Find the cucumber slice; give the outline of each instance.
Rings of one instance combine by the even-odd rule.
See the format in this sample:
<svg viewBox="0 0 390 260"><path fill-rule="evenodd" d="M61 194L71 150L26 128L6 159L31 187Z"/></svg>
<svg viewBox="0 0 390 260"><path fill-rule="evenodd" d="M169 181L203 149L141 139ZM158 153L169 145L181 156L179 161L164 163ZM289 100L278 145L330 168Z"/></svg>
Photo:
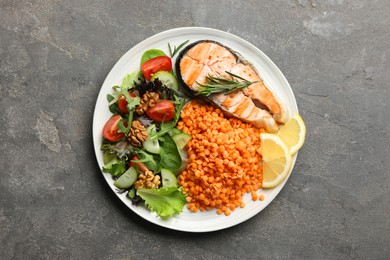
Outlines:
<svg viewBox="0 0 390 260"><path fill-rule="evenodd" d="M147 140L143 142L143 146L145 149L147 151L154 154L159 154L161 150L158 140L153 140L147 139Z"/></svg>
<svg viewBox="0 0 390 260"><path fill-rule="evenodd" d="M142 143L142 144L146 151L151 152L149 153L159 154L161 149L158 140L154 140L148 139L147 140ZM156 126L153 124L146 129L148 136L152 136L150 135L156 133Z"/></svg>
<svg viewBox="0 0 390 260"><path fill-rule="evenodd" d="M177 134L173 136L172 137L172 138L176 144L178 149L181 150L183 149L188 142L192 137L191 135L184 133L179 133L181 134Z"/></svg>
<svg viewBox="0 0 390 260"><path fill-rule="evenodd" d="M177 179L174 173L173 174L170 170L163 168L162 167L161 172L162 186L165 187L170 187L175 186L173 187L178 187Z"/></svg>
<svg viewBox="0 0 390 260"><path fill-rule="evenodd" d="M172 73L164 71L160 71L152 75L151 81L153 81L157 78L166 86L176 91L178 91L179 86L176 78Z"/></svg>
<svg viewBox="0 0 390 260"><path fill-rule="evenodd" d="M124 189L131 187L136 181L138 177L138 174L136 169L134 168L136 167L130 167L127 171L120 176L114 183L114 184L117 188Z"/></svg>
<svg viewBox="0 0 390 260"><path fill-rule="evenodd" d="M179 129L175 128L172 129L168 132L170 136L172 136L182 133Z"/></svg>
<svg viewBox="0 0 390 260"><path fill-rule="evenodd" d="M186 169L187 166L189 162L188 153L183 149L179 150L179 151L181 158L182 162L181 166L179 170L179 172L181 172Z"/></svg>
<svg viewBox="0 0 390 260"><path fill-rule="evenodd" d="M116 154L105 152L104 152L103 156L103 160L104 164L108 164L110 161L116 157Z"/></svg>

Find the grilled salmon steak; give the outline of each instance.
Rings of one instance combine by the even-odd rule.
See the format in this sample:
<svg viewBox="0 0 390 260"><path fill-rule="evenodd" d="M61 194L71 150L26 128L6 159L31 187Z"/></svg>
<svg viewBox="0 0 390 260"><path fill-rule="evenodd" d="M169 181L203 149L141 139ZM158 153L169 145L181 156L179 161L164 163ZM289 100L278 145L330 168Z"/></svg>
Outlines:
<svg viewBox="0 0 390 260"><path fill-rule="evenodd" d="M262 80L259 74L251 64L243 59L240 55L233 51L229 48L217 42L204 40L192 44L186 47L180 54L176 63L176 68L179 79L183 84L191 93L195 94L203 88L206 83L206 77L211 76L221 78L234 79L228 72L234 74L254 83L243 89L230 94L219 93L208 96L207 99L219 107L226 113L258 127L264 128L269 132L275 132L279 129L277 122L282 123L286 122L288 116L285 108L282 103L277 97L265 84Z"/></svg>

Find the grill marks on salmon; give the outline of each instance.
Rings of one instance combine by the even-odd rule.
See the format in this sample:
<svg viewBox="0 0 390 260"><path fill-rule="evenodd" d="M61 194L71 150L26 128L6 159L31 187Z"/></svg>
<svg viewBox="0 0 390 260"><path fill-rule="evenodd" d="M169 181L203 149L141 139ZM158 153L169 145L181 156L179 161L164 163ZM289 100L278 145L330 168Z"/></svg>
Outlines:
<svg viewBox="0 0 390 260"><path fill-rule="evenodd" d="M260 81L251 85L246 88L231 94L215 94L208 97L210 101L220 107L223 111L244 121L251 123L256 126L265 128L268 132L275 132L278 128L276 121L282 123L287 120L286 112L281 102L266 86L256 71L250 64L243 60L231 50L218 43L210 41L201 41L188 46L179 57L177 66L181 79L189 89L196 92L202 87L197 83L204 84L208 75L217 77L232 78L225 72L227 71L239 76L250 81Z"/></svg>

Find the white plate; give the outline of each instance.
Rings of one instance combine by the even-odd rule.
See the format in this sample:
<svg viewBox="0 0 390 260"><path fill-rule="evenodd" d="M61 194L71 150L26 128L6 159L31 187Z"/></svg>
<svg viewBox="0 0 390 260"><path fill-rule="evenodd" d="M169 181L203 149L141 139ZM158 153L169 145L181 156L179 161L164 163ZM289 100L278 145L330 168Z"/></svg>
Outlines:
<svg viewBox="0 0 390 260"><path fill-rule="evenodd" d="M105 123L111 116L106 98L107 94L112 93L112 86L121 84L123 77L129 73L139 70L140 59L144 51L154 48L163 50L165 53L169 53L168 48L168 42L172 46L177 46L186 40L190 40L188 44L198 40L215 40L225 45L238 52L255 66L266 83L286 105L290 113L298 112L296 101L293 93L289 84L281 72L273 62L260 50L248 42L232 34L214 29L194 27L187 27L169 30L155 35L143 41L132 48L122 56L109 73L103 84L96 102L93 121L93 137L95 152L100 169L102 169L103 163L103 155L100 149L102 141L102 129ZM265 196L265 201L252 201L249 193L244 196L245 208L238 208L232 212L230 216L219 215L214 211L192 213L185 207L183 212L167 220L160 219L155 213L149 211L142 206L134 206L129 199L126 198L125 194L118 194L115 189L111 175L107 173L102 173L108 184L117 196L122 200L124 204L141 217L153 223L171 229L192 232L206 232L224 229L241 223L256 215L266 207L277 195L286 183L287 179L275 188L261 191ZM293 156L293 167L297 156Z"/></svg>

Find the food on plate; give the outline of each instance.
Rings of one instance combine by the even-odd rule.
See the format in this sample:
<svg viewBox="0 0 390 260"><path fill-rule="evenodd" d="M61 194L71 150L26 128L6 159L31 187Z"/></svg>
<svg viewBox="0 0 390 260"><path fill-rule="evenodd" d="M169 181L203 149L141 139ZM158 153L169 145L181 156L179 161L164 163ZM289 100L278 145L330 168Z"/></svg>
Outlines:
<svg viewBox="0 0 390 260"><path fill-rule="evenodd" d="M170 72L172 64L169 57L163 56L163 52L155 49L147 51L143 56L140 71L127 75L120 86L113 86L114 92L108 95L109 108L113 115L104 126L102 133L104 138L101 148L104 154L104 162L103 171L111 174L115 180L113 185L123 192L127 192L127 196L136 204L142 202L151 210L155 212L162 218L168 217L181 212L186 201L181 187L178 187L176 177L180 169L184 167L182 158L183 148L188 140L181 137L183 133L175 128L186 100L178 96L176 78ZM177 145L175 140L180 140L180 145Z"/></svg>
<svg viewBox="0 0 390 260"><path fill-rule="evenodd" d="M103 137L108 140L112 142L115 142L119 140L125 136L124 133L119 132L119 129L118 124L122 119L122 118L118 113L117 115L113 115L106 123L103 129Z"/></svg>
<svg viewBox="0 0 390 260"><path fill-rule="evenodd" d="M292 157L302 146L305 139L306 129L304 121L298 113L297 113L282 126L276 134L265 133L261 134L261 145L259 152L263 158L263 188L273 188L282 182L289 174L291 167Z"/></svg>
<svg viewBox="0 0 390 260"><path fill-rule="evenodd" d="M173 120L175 112L175 108L173 102L169 100L160 100L162 101L157 101L154 105L147 108L146 113L149 117L151 119L155 121L160 123L163 122L168 122Z"/></svg>
<svg viewBox="0 0 390 260"><path fill-rule="evenodd" d="M261 139L261 145L259 151L261 153L263 162L263 188L272 188L276 186L282 182L289 174L292 163L292 157L287 146L278 135L274 134L267 133L263 133L260 135Z"/></svg>
<svg viewBox="0 0 390 260"><path fill-rule="evenodd" d="M282 126L278 132L278 134L280 137L286 144L289 148L290 153L293 155L301 148L304 142L306 133L306 127L304 122L300 115L297 113L284 125Z"/></svg>
<svg viewBox="0 0 390 260"><path fill-rule="evenodd" d="M168 43L170 58L160 49L146 50L142 56L139 70L125 76L121 85L113 87L113 93L107 95L108 107L112 115L102 129L103 140L101 148L104 162L103 171L112 175L114 185L120 193L124 193L135 205L142 204L162 218L168 218L181 212L186 204L188 209L193 212L215 209L217 213L228 216L238 207L246 207L242 197L248 192L254 200L264 200L264 195L258 193L259 189L274 187L285 179L290 171L293 154L302 146L306 130L302 119L296 114L289 122L286 108L276 95L266 86L253 66L235 52L219 43L206 40L191 44L181 51L188 41L184 42L173 49ZM176 76L173 72L172 58L179 53L176 63Z"/></svg>
<svg viewBox="0 0 390 260"><path fill-rule="evenodd" d="M179 80L186 86L190 93L195 94L202 91L210 85L210 79L219 78L230 80L238 79L253 83L232 93L219 93L206 97L210 101L221 108L224 112L234 116L242 120L253 124L258 127L264 128L271 132L276 132L278 129L277 122L284 123L288 116L287 110L277 96L267 87L254 67L237 53L217 42L206 40L202 40L189 45L181 52L176 62L176 69Z"/></svg>
<svg viewBox="0 0 390 260"><path fill-rule="evenodd" d="M144 77L148 80L152 79L151 78L156 72L163 71L169 72L172 68L172 63L170 58L166 56L158 56L147 61L141 65L141 70L143 73Z"/></svg>
<svg viewBox="0 0 390 260"><path fill-rule="evenodd" d="M242 198L246 192L255 192L262 187L263 176L261 162L261 156L257 151L260 145L260 133L264 131L240 120L233 118L227 119L220 109L206 104L202 104L196 101L192 101L181 111L181 120L178 124L178 129L192 136L186 146L189 158L188 167L179 175L179 183L183 188L183 192L187 194L188 209L192 211L217 209L217 213L228 215L236 208L245 206Z"/></svg>

